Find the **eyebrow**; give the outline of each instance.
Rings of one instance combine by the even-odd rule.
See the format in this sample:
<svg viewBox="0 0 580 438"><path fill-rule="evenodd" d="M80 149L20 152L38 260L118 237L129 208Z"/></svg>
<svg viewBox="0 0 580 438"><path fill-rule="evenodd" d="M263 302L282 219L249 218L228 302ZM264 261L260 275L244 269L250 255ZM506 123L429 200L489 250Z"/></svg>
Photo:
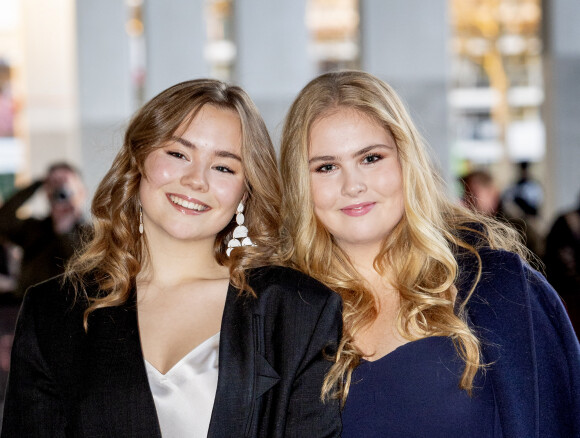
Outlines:
<svg viewBox="0 0 580 438"><path fill-rule="evenodd" d="M363 148L355 152L352 156L355 158L364 155L373 150L377 148L393 150L394 146L389 145L385 144L374 144ZM327 156L318 156L314 157L309 160L309 165L316 162L331 161L338 160L336 156L325 155Z"/></svg>
<svg viewBox="0 0 580 438"><path fill-rule="evenodd" d="M234 159L241 162L242 160L240 156L231 152L224 150L219 150L214 152L215 156L223 158L229 158ZM171 140L175 141L189 148L197 149L197 146L189 141L180 137L172 136Z"/></svg>
<svg viewBox="0 0 580 438"><path fill-rule="evenodd" d="M242 161L241 157L236 154L232 153L228 151L222 150L218 150L220 151L216 151L214 155L218 157L235 159L236 160L240 162Z"/></svg>

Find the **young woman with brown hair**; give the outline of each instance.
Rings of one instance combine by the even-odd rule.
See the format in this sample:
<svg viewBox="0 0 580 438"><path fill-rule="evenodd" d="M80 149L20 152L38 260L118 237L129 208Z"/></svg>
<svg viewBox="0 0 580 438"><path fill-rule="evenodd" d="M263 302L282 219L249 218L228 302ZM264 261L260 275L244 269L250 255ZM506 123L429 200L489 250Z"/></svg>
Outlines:
<svg viewBox="0 0 580 438"><path fill-rule="evenodd" d="M92 204L93 236L84 249L69 265L65 276L32 287L26 295L16 331L9 384L6 399L2 437L220 437L232 436L259 437L340 436L340 414L337 401L323 403L319 397L324 378L331 364L326 357L338 342L341 333L340 298L321 284L299 272L280 266L280 187L275 155L266 127L253 103L242 89L213 80L197 80L180 83L164 91L143 106L128 125L123 146L97 190Z"/></svg>

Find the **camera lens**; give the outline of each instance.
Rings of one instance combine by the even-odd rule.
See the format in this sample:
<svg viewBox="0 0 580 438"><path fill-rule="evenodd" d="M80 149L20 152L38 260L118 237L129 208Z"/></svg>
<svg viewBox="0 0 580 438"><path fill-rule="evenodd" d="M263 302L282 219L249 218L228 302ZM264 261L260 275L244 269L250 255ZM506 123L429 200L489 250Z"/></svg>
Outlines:
<svg viewBox="0 0 580 438"><path fill-rule="evenodd" d="M53 191L51 198L52 198L53 202L64 202L68 200L71 196L71 192L65 187L59 187Z"/></svg>

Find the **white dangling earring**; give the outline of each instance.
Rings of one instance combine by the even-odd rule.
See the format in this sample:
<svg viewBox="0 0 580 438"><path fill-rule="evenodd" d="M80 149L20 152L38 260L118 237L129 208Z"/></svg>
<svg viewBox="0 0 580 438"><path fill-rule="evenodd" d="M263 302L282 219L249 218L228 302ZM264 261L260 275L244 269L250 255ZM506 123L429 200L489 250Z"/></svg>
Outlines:
<svg viewBox="0 0 580 438"><path fill-rule="evenodd" d="M226 251L227 256L229 257L231 252L235 247L246 246L255 246L251 240L248 236L248 230L244 223L245 218L243 213L244 209L244 206L242 202L240 202L237 208L236 215L236 221L237 225L233 232L233 237L228 243L228 247Z"/></svg>
<svg viewBox="0 0 580 438"><path fill-rule="evenodd" d="M142 208L140 204L139 206L139 233L142 234L143 234L144 231L143 220Z"/></svg>

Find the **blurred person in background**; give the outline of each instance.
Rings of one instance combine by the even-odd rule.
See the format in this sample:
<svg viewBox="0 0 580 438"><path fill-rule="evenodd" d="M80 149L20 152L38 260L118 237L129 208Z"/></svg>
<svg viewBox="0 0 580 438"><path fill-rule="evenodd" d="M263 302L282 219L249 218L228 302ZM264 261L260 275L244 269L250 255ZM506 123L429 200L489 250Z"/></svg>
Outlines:
<svg viewBox="0 0 580 438"><path fill-rule="evenodd" d="M510 220L514 225L518 222L525 224L522 228L527 247L538 257L542 257L545 249L545 239L541 231L541 212L544 199L544 191L542 185L531 176L530 169L531 163L524 161L515 163L517 170L517 180L513 184L506 188L502 194L501 199L502 208L504 216Z"/></svg>
<svg viewBox="0 0 580 438"><path fill-rule="evenodd" d="M546 250L544 256L547 278L562 298L565 303L572 322L575 328L577 335L580 339L580 196L577 208L563 213L556 218L551 227L546 239Z"/></svg>
<svg viewBox="0 0 580 438"><path fill-rule="evenodd" d="M58 162L50 166L44 179L35 182L11 196L0 208L0 239L2 252L0 274L0 400L3 396L9 370L9 359L18 309L25 292L30 286L62 273L66 263L80 245L84 226L83 211L86 195L86 190L80 175L76 168L65 162ZM42 219L31 217L23 219L19 217L18 210L39 190L43 190L49 205L49 215Z"/></svg>
<svg viewBox="0 0 580 438"><path fill-rule="evenodd" d="M283 267L280 252L280 181L273 144L257 108L241 88L206 78L180 83L160 93L140 109L129 124L122 147L96 191L92 204L94 236L68 266L65 275L28 289L16 328L1 438L89 436L128 437L339 437L341 427L338 401L321 402L322 381L331 364L324 353L333 354L341 334L341 298L319 282L298 271Z"/></svg>
<svg viewBox="0 0 580 438"><path fill-rule="evenodd" d="M527 248L538 257L542 256L543 248L543 240L535 225L525 220L523 215L518 211L514 211L513 205L503 199L499 188L495 182L491 174L486 170L478 169L470 172L458 179L463 187L462 204L472 210L494 218L506 223L516 229L521 236Z"/></svg>
<svg viewBox="0 0 580 438"><path fill-rule="evenodd" d="M466 209L452 199L430 159L428 149L395 91L376 77L358 70L324 74L310 82L298 95L287 114L282 136L281 165L284 192L282 213L293 240L288 253L295 265L342 295L344 331L337 359L327 377L327 396L337 395L344 401L342 438L411 438L580 437L580 347L561 301L544 277L526 262L527 252L515 230L492 217ZM334 382L342 386L338 395L332 390Z"/></svg>
<svg viewBox="0 0 580 438"><path fill-rule="evenodd" d="M467 207L473 210L484 214L491 217L495 217L501 214L501 193L489 172L482 170L474 170L460 178L463 190L462 203Z"/></svg>
<svg viewBox="0 0 580 438"><path fill-rule="evenodd" d="M15 291L17 287L21 262L21 248L9 241L3 236L0 235L0 306L3 306L18 302L15 295Z"/></svg>
<svg viewBox="0 0 580 438"><path fill-rule="evenodd" d="M14 292L17 285L18 273L20 265L21 251L19 247L5 240L0 235L0 422L2 418L3 400L8 376L10 357L10 353L13 337L13 333L19 307L19 302L15 297Z"/></svg>
<svg viewBox="0 0 580 438"><path fill-rule="evenodd" d="M544 198L543 189L540 183L531 177L530 172L530 163L525 161L516 164L518 171L518 178L516 182L505 190L502 196L505 203L513 203L519 209L520 217L539 217Z"/></svg>
<svg viewBox="0 0 580 438"><path fill-rule="evenodd" d="M65 264L79 247L84 224L83 210L86 199L86 190L80 174L76 168L65 162L59 162L50 166L44 179L36 181L12 195L0 209L0 236L21 248L22 256L20 271L14 295L16 300L21 300L28 287L64 272ZM40 219L32 217L21 219L16 212L40 189L44 190L49 206L49 213L47 217Z"/></svg>

